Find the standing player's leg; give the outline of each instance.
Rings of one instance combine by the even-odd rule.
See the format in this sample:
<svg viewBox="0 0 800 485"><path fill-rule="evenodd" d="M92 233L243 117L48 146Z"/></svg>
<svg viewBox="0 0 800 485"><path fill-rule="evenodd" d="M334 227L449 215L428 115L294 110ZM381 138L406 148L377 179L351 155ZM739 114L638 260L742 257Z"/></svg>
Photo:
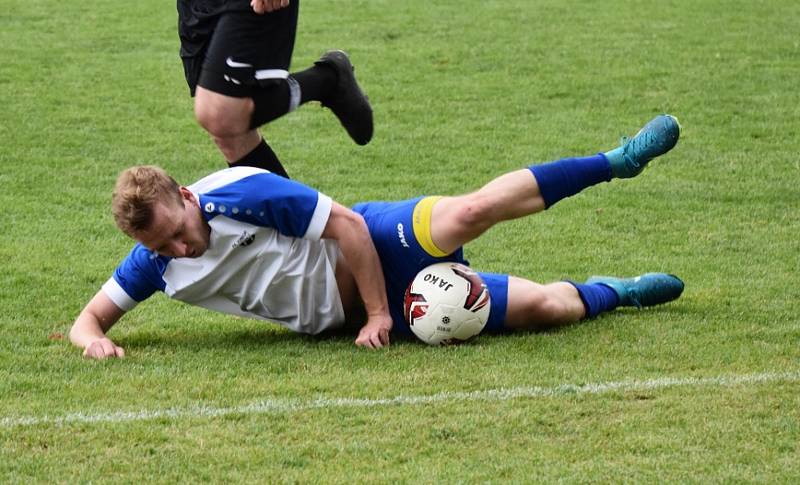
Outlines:
<svg viewBox="0 0 800 485"><path fill-rule="evenodd" d="M203 56L202 66L197 81L194 110L197 121L209 133L227 161L232 166L241 165L256 166L287 177L286 171L277 156L255 128L250 126L255 107L253 96L258 85L255 78L258 69L266 69L273 73L287 73L293 51L298 11L298 4L294 2L288 7L266 15L257 15L244 2L240 8L222 9L215 18L212 32ZM281 104L288 113L288 95L284 95L280 79L266 85L274 98L270 104ZM286 98L285 103L279 98Z"/></svg>
<svg viewBox="0 0 800 485"><path fill-rule="evenodd" d="M202 87L198 85L195 101L195 116L201 126L207 131L230 166L254 166L265 169L277 174L289 177L277 156L256 129L248 128L248 117L252 114L253 104L251 98L241 98L223 95Z"/></svg>
<svg viewBox="0 0 800 485"><path fill-rule="evenodd" d="M633 137L625 140L621 147L598 155L579 158L569 158L516 171L498 177L475 192L461 196L423 199L415 212L414 222L429 220L430 234L426 249L433 255L447 255L477 237L497 223L535 213L550 207L560 200L578 193L587 187L616 178L628 178L639 174L650 160L667 152L676 145L680 131L678 121L670 115L661 115L649 122Z"/></svg>
<svg viewBox="0 0 800 485"><path fill-rule="evenodd" d="M211 135L230 165L249 165L267 169L286 177L286 173L276 155L256 131L248 127L250 104L246 93L235 90L235 86L223 85L209 89L197 86L205 70L213 65L224 68L226 59L219 61L226 38L226 34L216 35L220 20L233 11L244 12L251 8L244 1L239 5L222 2L203 2L192 0L177 0L178 30L181 43L180 53L190 94L195 100L196 117ZM291 44L289 44L285 62L287 66L291 55ZM284 22L287 30L294 29L294 22ZM292 33L282 37L293 42L294 37ZM216 61L208 62L210 47L212 56Z"/></svg>
<svg viewBox="0 0 800 485"><path fill-rule="evenodd" d="M209 133L225 157L231 165L261 166L281 175L286 175L277 157L258 133L257 128L294 110L299 106L310 101L319 101L325 106L330 107L356 142L363 145L371 139L373 129L371 108L366 97L357 85L349 59L342 51L330 51L308 69L290 74L288 70L293 49L297 17L297 2L291 2L290 6L265 15L256 15L251 10L226 12L220 18L216 26L200 76L195 99L195 114L198 121Z"/></svg>

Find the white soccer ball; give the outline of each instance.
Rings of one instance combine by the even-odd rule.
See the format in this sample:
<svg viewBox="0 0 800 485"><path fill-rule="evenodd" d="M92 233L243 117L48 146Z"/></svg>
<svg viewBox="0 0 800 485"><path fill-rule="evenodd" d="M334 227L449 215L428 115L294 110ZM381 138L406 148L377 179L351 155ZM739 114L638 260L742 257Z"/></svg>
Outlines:
<svg viewBox="0 0 800 485"><path fill-rule="evenodd" d="M431 265L419 272L407 289L404 298L404 315L411 329L418 338L430 345L449 345L464 342L479 334L488 321L490 310L490 296L486 285L479 275L467 266L458 263L446 262Z"/></svg>

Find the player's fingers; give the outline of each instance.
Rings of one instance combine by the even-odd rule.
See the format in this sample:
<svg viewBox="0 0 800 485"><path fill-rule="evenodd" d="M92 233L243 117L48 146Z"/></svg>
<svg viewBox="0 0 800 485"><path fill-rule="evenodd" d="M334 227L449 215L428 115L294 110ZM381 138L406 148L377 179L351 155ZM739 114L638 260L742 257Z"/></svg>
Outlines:
<svg viewBox="0 0 800 485"><path fill-rule="evenodd" d="M115 356L116 354L115 347L113 343L110 342L112 341L106 340L101 340L100 343L102 347L102 353L104 357L109 356Z"/></svg>
<svg viewBox="0 0 800 485"><path fill-rule="evenodd" d="M383 345L381 337L380 332L373 333L370 337L371 348L377 349L383 347Z"/></svg>
<svg viewBox="0 0 800 485"><path fill-rule="evenodd" d="M115 347L115 351L116 357L120 358L124 358L125 357L125 353L123 348L116 346Z"/></svg>
<svg viewBox="0 0 800 485"><path fill-rule="evenodd" d="M356 341L356 344L363 347L374 349L374 344L372 340L372 335L364 333L359 335L359 337Z"/></svg>
<svg viewBox="0 0 800 485"><path fill-rule="evenodd" d="M261 14L265 13L264 7L262 3L262 0L251 0L250 4L256 14Z"/></svg>
<svg viewBox="0 0 800 485"><path fill-rule="evenodd" d="M97 353L97 351L98 347L97 342L93 342L93 343L86 347L84 351L84 357L91 358L98 358Z"/></svg>
<svg viewBox="0 0 800 485"><path fill-rule="evenodd" d="M270 5L268 11L273 12L271 11L276 11L289 5L289 0L267 0Z"/></svg>
<svg viewBox="0 0 800 485"><path fill-rule="evenodd" d="M88 358L101 360L106 357L101 343L99 342L93 342L90 346L86 348L84 352L84 356Z"/></svg>

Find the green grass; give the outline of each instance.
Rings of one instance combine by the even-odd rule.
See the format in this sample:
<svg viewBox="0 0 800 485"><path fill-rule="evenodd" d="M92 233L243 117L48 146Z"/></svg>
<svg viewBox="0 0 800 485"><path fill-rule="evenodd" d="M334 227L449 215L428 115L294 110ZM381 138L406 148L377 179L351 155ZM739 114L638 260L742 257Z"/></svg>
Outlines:
<svg viewBox="0 0 800 485"><path fill-rule="evenodd" d="M798 303L800 168L800 5L793 1L747 2L405 1L311 1L303 3L293 66L303 68L332 46L348 49L375 109L376 137L366 148L353 145L330 113L308 105L263 130L293 176L347 204L370 199L399 199L426 193L457 193L473 189L494 175L535 162L607 149L660 111L680 117L684 130L679 147L637 179L598 186L538 216L497 227L466 250L476 269L518 274L540 281L653 271L672 271L687 281L684 296L673 304L641 312L625 310L557 331L480 339L464 347L439 349L402 341L379 353L357 349L349 337L319 339L297 336L272 325L214 314L156 297L129 314L110 334L129 354L122 361L88 362L63 338L78 312L109 276L131 243L114 228L109 209L110 191L118 171L135 163L159 163L186 183L225 165L212 143L194 120L179 61L174 2L55 2L0 1L0 141L0 421L0 479L5 482L175 481L254 482L489 482L565 481L796 482L800 477L800 382L795 378L730 385L682 386L495 400L445 400L432 403L302 408L316 399L372 399L573 384L800 372ZM116 422L47 421L70 415L239 407L271 399L301 404L300 408L210 417L164 417ZM24 418L41 418L36 424L13 424Z"/></svg>

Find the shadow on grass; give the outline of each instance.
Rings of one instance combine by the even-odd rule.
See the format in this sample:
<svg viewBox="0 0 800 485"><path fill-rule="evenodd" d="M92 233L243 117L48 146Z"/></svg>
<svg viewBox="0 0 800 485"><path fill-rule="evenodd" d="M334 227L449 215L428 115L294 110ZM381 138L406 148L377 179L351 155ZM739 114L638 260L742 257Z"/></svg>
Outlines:
<svg viewBox="0 0 800 485"><path fill-rule="evenodd" d="M327 346L351 348L358 333L351 329L344 329L329 331L314 336L295 333L272 324L265 323L263 327L249 327L211 326L207 328L190 328L174 330L153 329L134 331L115 340L118 344L127 349L169 348L192 350L228 351L233 350L241 351L262 349L266 347L290 347L294 346L307 347ZM409 342L413 343L417 340L412 336L407 337L392 335L392 343Z"/></svg>
<svg viewBox="0 0 800 485"><path fill-rule="evenodd" d="M119 337L118 343L127 349L166 348L179 348L198 351L203 350L223 351L236 350L258 350L267 347L319 347L323 346L350 350L358 333L358 329L350 327L334 330L330 330L314 336L295 333L274 324L265 323L254 326L249 322L247 327L224 325L211 325L201 328L189 325L185 328L158 329L158 328L141 329ZM527 335L548 335L557 334L585 324L598 323L609 323L621 318L626 320L639 317L660 318L670 317L680 319L700 313L690 308L678 306L670 308L659 307L642 310L627 308L601 315L593 319L564 326L557 326L497 334L485 334L480 336L480 341L484 344L498 341L509 336L520 337ZM391 334L391 344L422 344L412 335Z"/></svg>
<svg viewBox="0 0 800 485"><path fill-rule="evenodd" d="M152 329L136 331L118 339L120 345L133 349L166 347L229 350L233 348L245 349L266 346L285 345L294 342L302 342L306 337L268 325L264 329L217 326L206 328L190 328L178 330L166 330Z"/></svg>

